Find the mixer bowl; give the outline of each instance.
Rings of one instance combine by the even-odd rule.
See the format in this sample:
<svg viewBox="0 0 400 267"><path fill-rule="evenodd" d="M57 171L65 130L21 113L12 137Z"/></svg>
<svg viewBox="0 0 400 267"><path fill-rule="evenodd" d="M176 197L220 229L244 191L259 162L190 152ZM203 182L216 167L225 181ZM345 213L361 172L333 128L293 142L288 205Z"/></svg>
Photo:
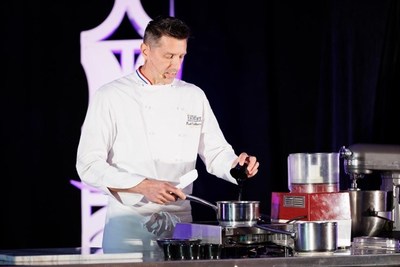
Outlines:
<svg viewBox="0 0 400 267"><path fill-rule="evenodd" d="M370 237L374 237L378 236L384 231L388 231L389 228L390 230L390 225L391 221L385 218L376 216L365 216L363 217L362 217L359 224L353 224L352 227L352 236L355 237L366 236Z"/></svg>
<svg viewBox="0 0 400 267"><path fill-rule="evenodd" d="M361 190L359 191L349 191L350 199L351 212L352 222L352 237L367 236L371 237L378 236L382 231L390 229L391 219L376 215L374 214L385 214L386 210L386 191L374 190L365 191Z"/></svg>

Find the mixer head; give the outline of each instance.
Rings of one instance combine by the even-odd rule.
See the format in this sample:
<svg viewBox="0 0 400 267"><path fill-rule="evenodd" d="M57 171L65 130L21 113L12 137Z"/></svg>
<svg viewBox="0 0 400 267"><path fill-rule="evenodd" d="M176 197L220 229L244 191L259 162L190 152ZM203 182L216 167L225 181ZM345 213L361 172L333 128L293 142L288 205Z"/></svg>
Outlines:
<svg viewBox="0 0 400 267"><path fill-rule="evenodd" d="M370 174L377 171L382 173L387 177L389 172L395 176L400 174L400 145L372 144L354 144L347 148L343 146L340 150L340 155L344 160L344 168L346 175L347 173L352 181L351 190L357 190L357 179L363 178L366 174Z"/></svg>

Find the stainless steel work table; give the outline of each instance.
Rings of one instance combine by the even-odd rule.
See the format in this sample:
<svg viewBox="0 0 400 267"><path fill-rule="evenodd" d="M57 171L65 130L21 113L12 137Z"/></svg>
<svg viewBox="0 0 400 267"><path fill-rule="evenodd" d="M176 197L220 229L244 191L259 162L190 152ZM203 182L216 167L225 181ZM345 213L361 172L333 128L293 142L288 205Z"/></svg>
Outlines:
<svg viewBox="0 0 400 267"><path fill-rule="evenodd" d="M0 251L0 265L17 266L47 266L51 265L62 266L105 266L109 267L138 266L148 267L163 266L202 266L237 267L244 266L248 267L269 266L400 266L400 253L382 254L351 255L350 250L343 250L331 255L323 255L280 257L256 258L230 259L197 260L165 261L161 251L155 252L112 254L82 254L80 248L60 248L56 249L50 249L14 250Z"/></svg>

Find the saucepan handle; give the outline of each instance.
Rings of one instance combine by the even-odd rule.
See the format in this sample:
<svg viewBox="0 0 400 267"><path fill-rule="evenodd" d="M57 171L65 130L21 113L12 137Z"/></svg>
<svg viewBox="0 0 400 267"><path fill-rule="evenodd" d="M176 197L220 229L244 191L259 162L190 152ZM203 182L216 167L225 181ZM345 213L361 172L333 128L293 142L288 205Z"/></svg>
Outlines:
<svg viewBox="0 0 400 267"><path fill-rule="evenodd" d="M286 224L290 224L291 223L302 219L306 219L307 217L307 215L302 215L300 216L299 216L292 218L286 222Z"/></svg>
<svg viewBox="0 0 400 267"><path fill-rule="evenodd" d="M186 195L186 200L187 200L195 202L208 206L212 208L217 212L218 212L218 207L215 205L203 199L190 195Z"/></svg>
<svg viewBox="0 0 400 267"><path fill-rule="evenodd" d="M263 230L269 231L275 233L284 234L288 235L294 239L296 238L296 233L294 232L286 231L278 229L272 228L274 227L270 227L263 225L256 225L254 226Z"/></svg>

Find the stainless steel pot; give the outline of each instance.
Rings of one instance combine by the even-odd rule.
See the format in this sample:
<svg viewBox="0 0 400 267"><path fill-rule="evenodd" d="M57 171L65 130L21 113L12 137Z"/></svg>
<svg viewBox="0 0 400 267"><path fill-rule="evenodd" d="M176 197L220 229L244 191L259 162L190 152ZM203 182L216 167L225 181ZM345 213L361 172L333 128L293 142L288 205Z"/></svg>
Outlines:
<svg viewBox="0 0 400 267"><path fill-rule="evenodd" d="M186 200L192 201L208 206L212 208L216 211L217 215L217 219L220 225L226 227L248 227L256 225L260 218L259 205L259 201L217 201L215 205L207 201L197 197L190 195L186 195Z"/></svg>
<svg viewBox="0 0 400 267"><path fill-rule="evenodd" d="M293 224L293 231L287 231L278 229L273 227L269 227L264 225L256 225L256 227L275 233L278 233L290 235L294 241L294 250L297 252L329 252L337 250L337 222L297 222Z"/></svg>

